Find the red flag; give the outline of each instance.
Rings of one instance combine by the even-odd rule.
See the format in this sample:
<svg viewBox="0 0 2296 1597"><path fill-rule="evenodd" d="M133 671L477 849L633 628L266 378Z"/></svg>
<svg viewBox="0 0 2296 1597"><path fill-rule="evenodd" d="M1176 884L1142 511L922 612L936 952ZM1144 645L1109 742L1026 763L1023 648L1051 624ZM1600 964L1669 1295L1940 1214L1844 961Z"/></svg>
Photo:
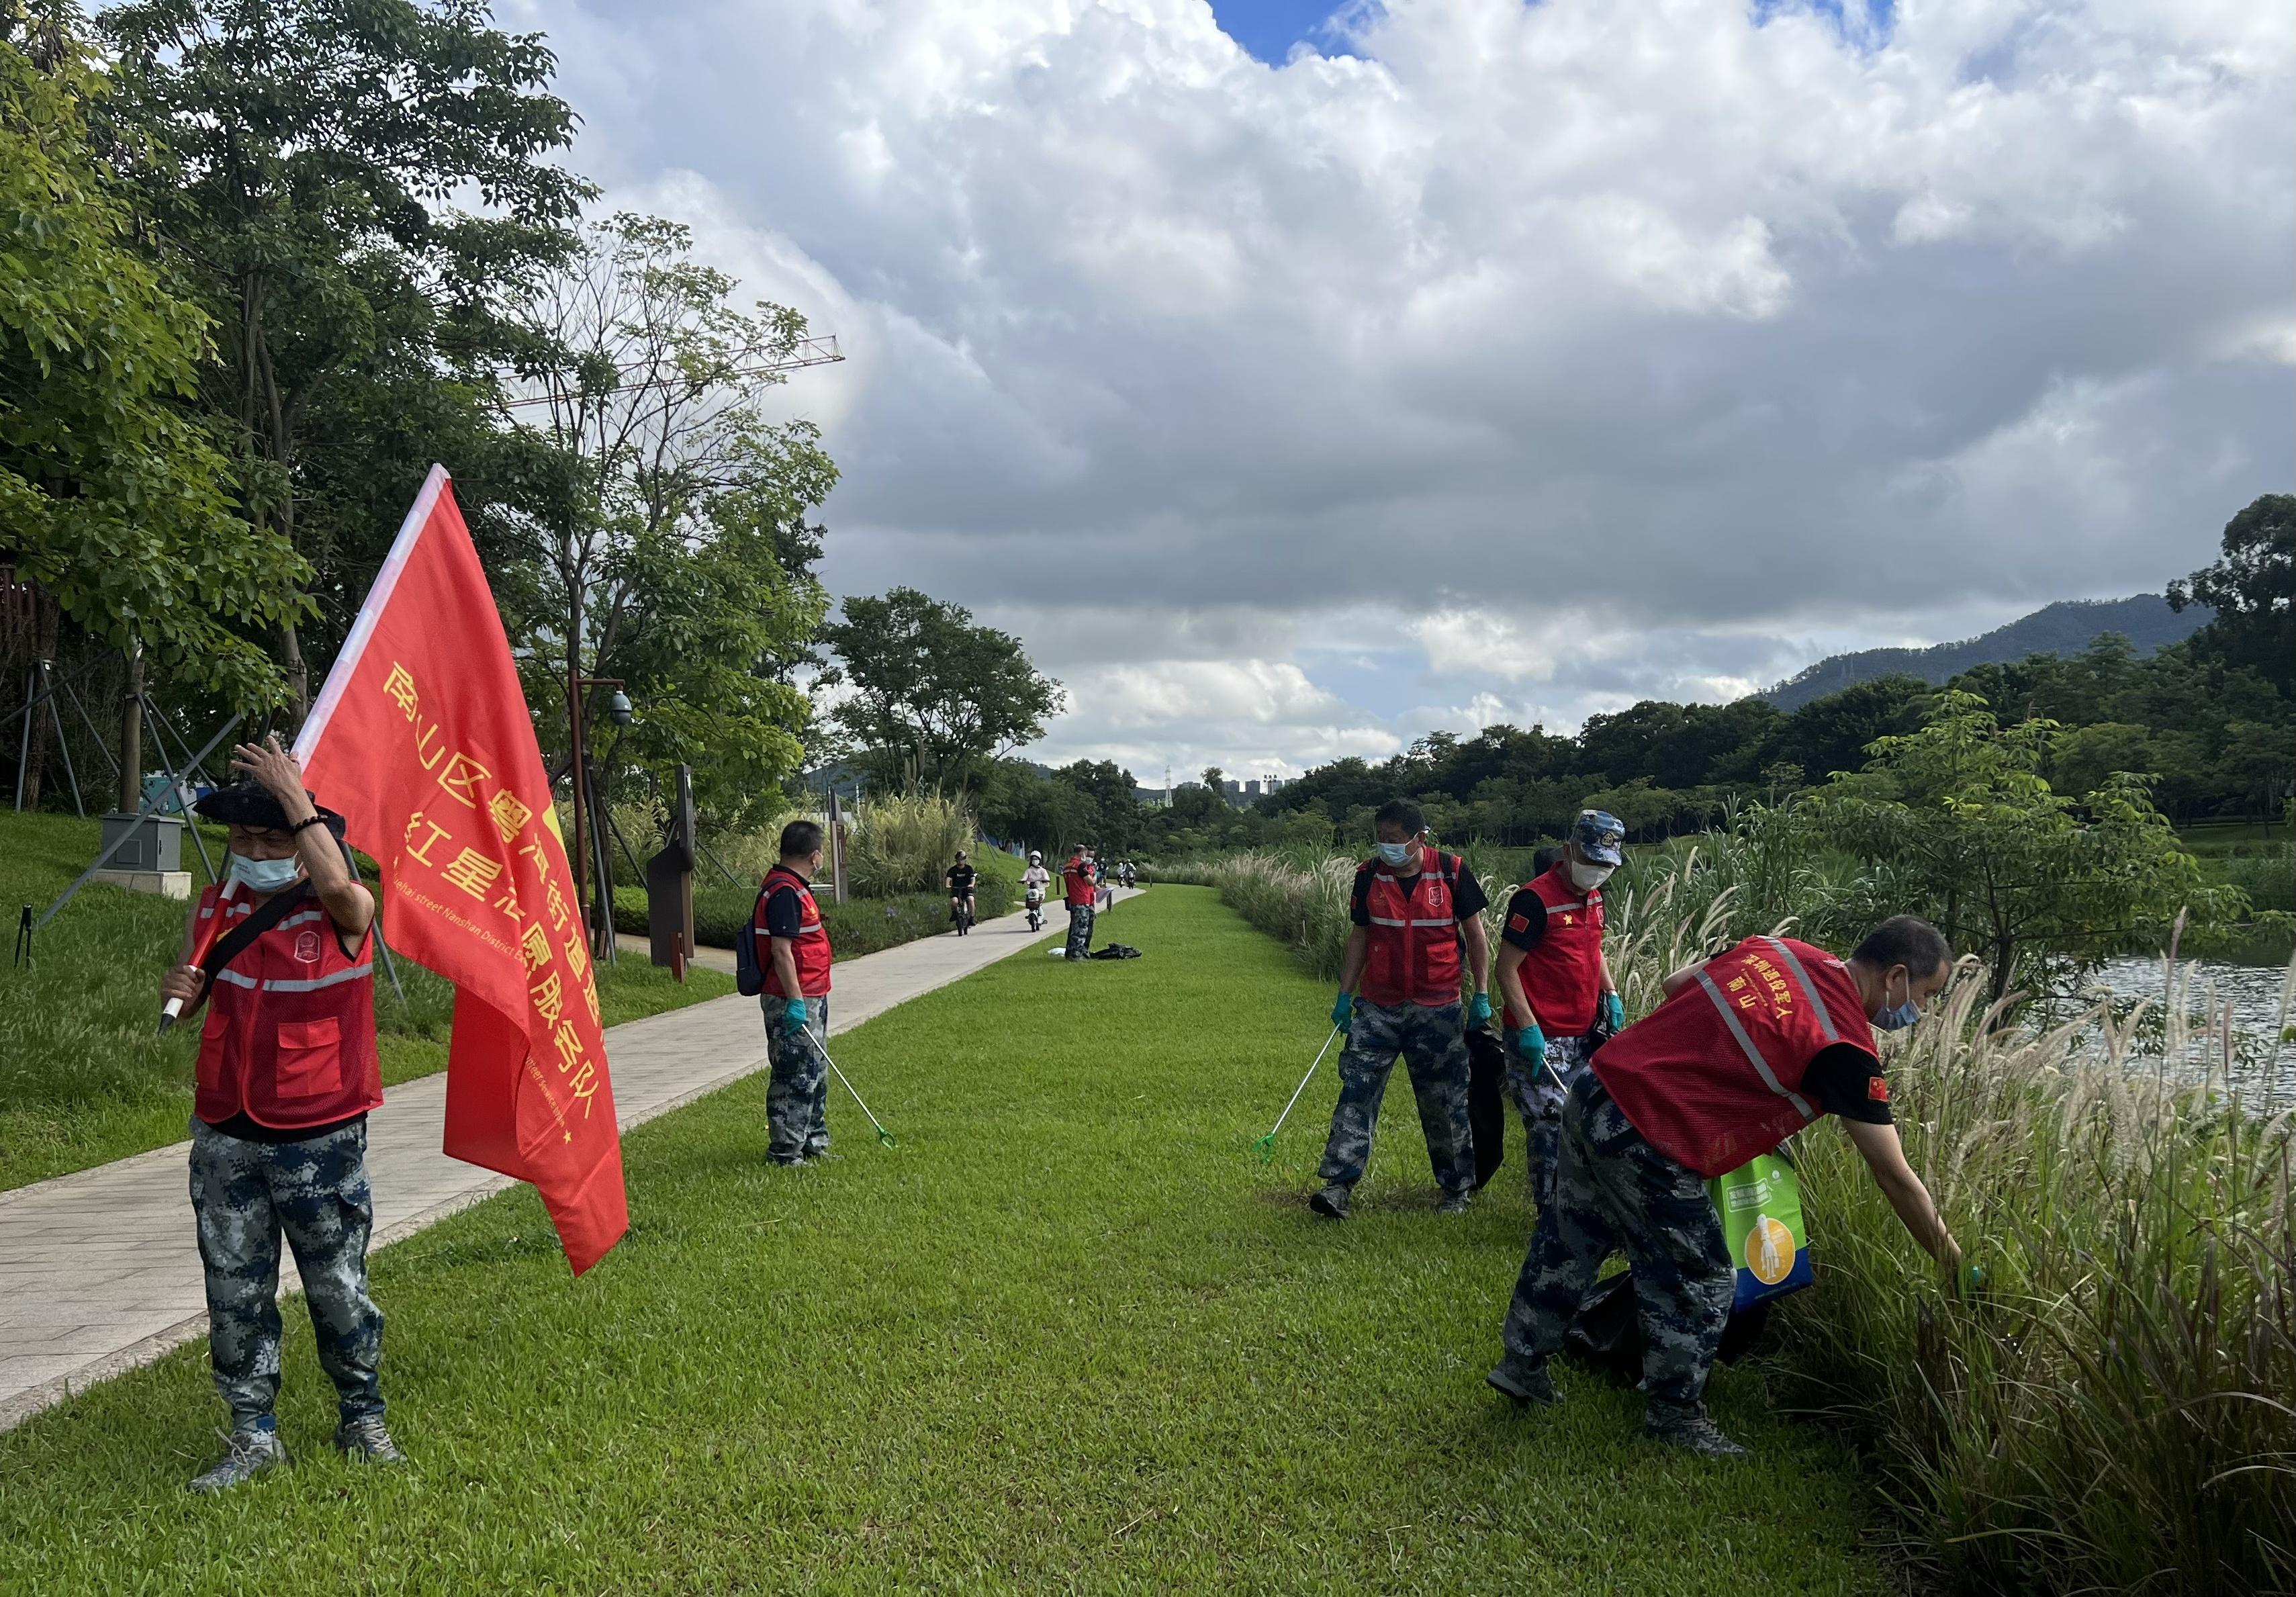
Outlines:
<svg viewBox="0 0 2296 1597"><path fill-rule="evenodd" d="M455 984L443 1151L452 1156L534 1183L546 1205L577 1275L608 1251L628 1227L620 1150L591 962L548 782L500 616L443 466L431 468L295 744L310 787L348 819L349 840L380 862L392 946Z"/></svg>

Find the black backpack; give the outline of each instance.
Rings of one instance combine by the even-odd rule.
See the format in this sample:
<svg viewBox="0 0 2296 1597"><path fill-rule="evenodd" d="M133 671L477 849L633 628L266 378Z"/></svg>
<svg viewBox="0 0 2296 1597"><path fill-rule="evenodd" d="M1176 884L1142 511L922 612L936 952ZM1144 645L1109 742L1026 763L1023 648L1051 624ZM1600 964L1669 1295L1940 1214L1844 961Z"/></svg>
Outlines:
<svg viewBox="0 0 2296 1597"><path fill-rule="evenodd" d="M757 923L766 897L770 889L769 874L753 903L751 914L736 940L734 951L737 991L744 996L759 996L765 992L766 974L758 952Z"/></svg>

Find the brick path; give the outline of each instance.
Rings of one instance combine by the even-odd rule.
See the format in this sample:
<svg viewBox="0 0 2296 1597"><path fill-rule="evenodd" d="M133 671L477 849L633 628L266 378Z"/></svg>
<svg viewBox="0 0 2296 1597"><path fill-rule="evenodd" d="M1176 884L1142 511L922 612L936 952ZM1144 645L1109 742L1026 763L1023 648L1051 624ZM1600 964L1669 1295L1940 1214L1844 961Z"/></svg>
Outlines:
<svg viewBox="0 0 2296 1597"><path fill-rule="evenodd" d="M95 1381L143 1364L205 1331L204 1293L187 1192L187 1142L0 1194L0 1431ZM617 1107L625 1131L764 1067L764 1032L756 1000L730 996L615 1027L605 1034ZM446 1078L443 1072L394 1086L370 1118L368 1163L374 1192L376 1248L402 1238L513 1183L441 1153ZM837 964L832 1034L844 1032L881 1012L1066 930L1058 902L1049 905L1045 931L1031 936L1020 913L981 924L966 938L941 935ZM291 1253L283 1257L283 1292L296 1284Z"/></svg>

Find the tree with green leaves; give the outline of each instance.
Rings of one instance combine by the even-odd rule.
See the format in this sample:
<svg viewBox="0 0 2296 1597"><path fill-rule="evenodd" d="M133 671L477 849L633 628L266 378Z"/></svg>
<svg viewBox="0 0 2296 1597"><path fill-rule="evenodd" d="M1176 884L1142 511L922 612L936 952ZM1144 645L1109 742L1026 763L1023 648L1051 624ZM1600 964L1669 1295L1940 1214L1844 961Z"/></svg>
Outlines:
<svg viewBox="0 0 2296 1597"><path fill-rule="evenodd" d="M127 651L142 644L158 665L246 708L275 700L282 685L277 669L245 630L292 625L308 569L284 539L234 518L230 463L187 405L210 348L209 318L176 294L135 247L135 223L124 184L91 147L90 112L105 94L105 80L64 11L0 8L0 561L42 588L79 627Z"/></svg>
<svg viewBox="0 0 2296 1597"><path fill-rule="evenodd" d="M2253 667L2287 695L2296 698L2296 495L2271 494L2259 496L2231 519L2222 534L2222 554L2216 562L2169 586L2168 601L2178 611L2194 603L2210 606L2217 614L2193 641L2202 651L2231 666Z"/></svg>
<svg viewBox="0 0 2296 1597"><path fill-rule="evenodd" d="M1799 807L1822 843L1849 851L1878 868L1877 887L1898 910L1923 914L1939 925L1959 950L1984 959L1994 998L2007 995L2021 967L2087 968L2136 934L2160 932L2188 908L2204 919L2231 919L2245 906L2235 889L2210 886L2151 799L2144 775L2114 772L2079 799L2055 791L2043 774L2062 728L2038 718L2003 725L1981 697L1950 689L1938 695L1918 731L1877 740L1864 772L1838 777Z"/></svg>
<svg viewBox="0 0 2296 1597"><path fill-rule="evenodd" d="M435 421L455 439L475 442L476 404L509 340L500 295L568 250L568 226L591 187L545 158L571 143L573 112L546 88L555 62L539 37L496 30L485 0L130 0L101 12L96 24L116 53L119 90L107 113L119 147L137 154L145 206L168 270L219 328L204 402L228 429L240 469L242 512L255 527L278 533L314 562L313 594L336 626L347 625L392 528L422 480L423 430ZM307 651L292 612L279 618L280 646L293 695L308 702ZM414 457L378 480L369 465L379 446L406 438ZM465 211L448 201L462 192L480 197L483 211Z"/></svg>
<svg viewBox="0 0 2296 1597"><path fill-rule="evenodd" d="M562 702L569 674L619 678L637 711L627 731L585 713L586 742L665 781L676 763L693 763L698 799L715 819L733 824L769 817L803 756L810 708L792 673L808 663L828 598L810 569L820 554L820 528L808 521L838 475L811 422L767 421L759 407L807 334L798 312L767 303L739 308L731 276L693 260L689 229L627 212L581 228L577 250L513 298L512 311L521 334L513 388L502 400L502 422L563 473L548 513L526 519L496 547L519 580L502 588L506 620L530 664L529 694L536 703ZM545 717L544 746L563 749L562 721Z"/></svg>
<svg viewBox="0 0 2296 1597"><path fill-rule="evenodd" d="M1017 637L973 621L969 610L901 586L881 596L852 596L843 602L843 619L823 627L821 636L838 657L824 684L847 688L831 718L861 749L860 759L882 782L912 782L943 791L968 792L984 774L987 764L1037 738L1066 701L1062 685L1034 668Z"/></svg>

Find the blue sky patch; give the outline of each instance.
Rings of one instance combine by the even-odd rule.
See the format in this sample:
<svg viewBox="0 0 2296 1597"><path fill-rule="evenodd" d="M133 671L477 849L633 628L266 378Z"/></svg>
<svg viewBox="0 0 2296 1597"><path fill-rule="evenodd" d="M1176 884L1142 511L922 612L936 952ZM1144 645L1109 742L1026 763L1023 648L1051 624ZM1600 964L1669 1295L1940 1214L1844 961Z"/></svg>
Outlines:
<svg viewBox="0 0 2296 1597"><path fill-rule="evenodd" d="M1324 54L1342 53L1339 40L1324 26L1345 0L1211 0L1212 12L1223 30L1256 59L1272 65L1283 65L1294 44L1305 40Z"/></svg>

